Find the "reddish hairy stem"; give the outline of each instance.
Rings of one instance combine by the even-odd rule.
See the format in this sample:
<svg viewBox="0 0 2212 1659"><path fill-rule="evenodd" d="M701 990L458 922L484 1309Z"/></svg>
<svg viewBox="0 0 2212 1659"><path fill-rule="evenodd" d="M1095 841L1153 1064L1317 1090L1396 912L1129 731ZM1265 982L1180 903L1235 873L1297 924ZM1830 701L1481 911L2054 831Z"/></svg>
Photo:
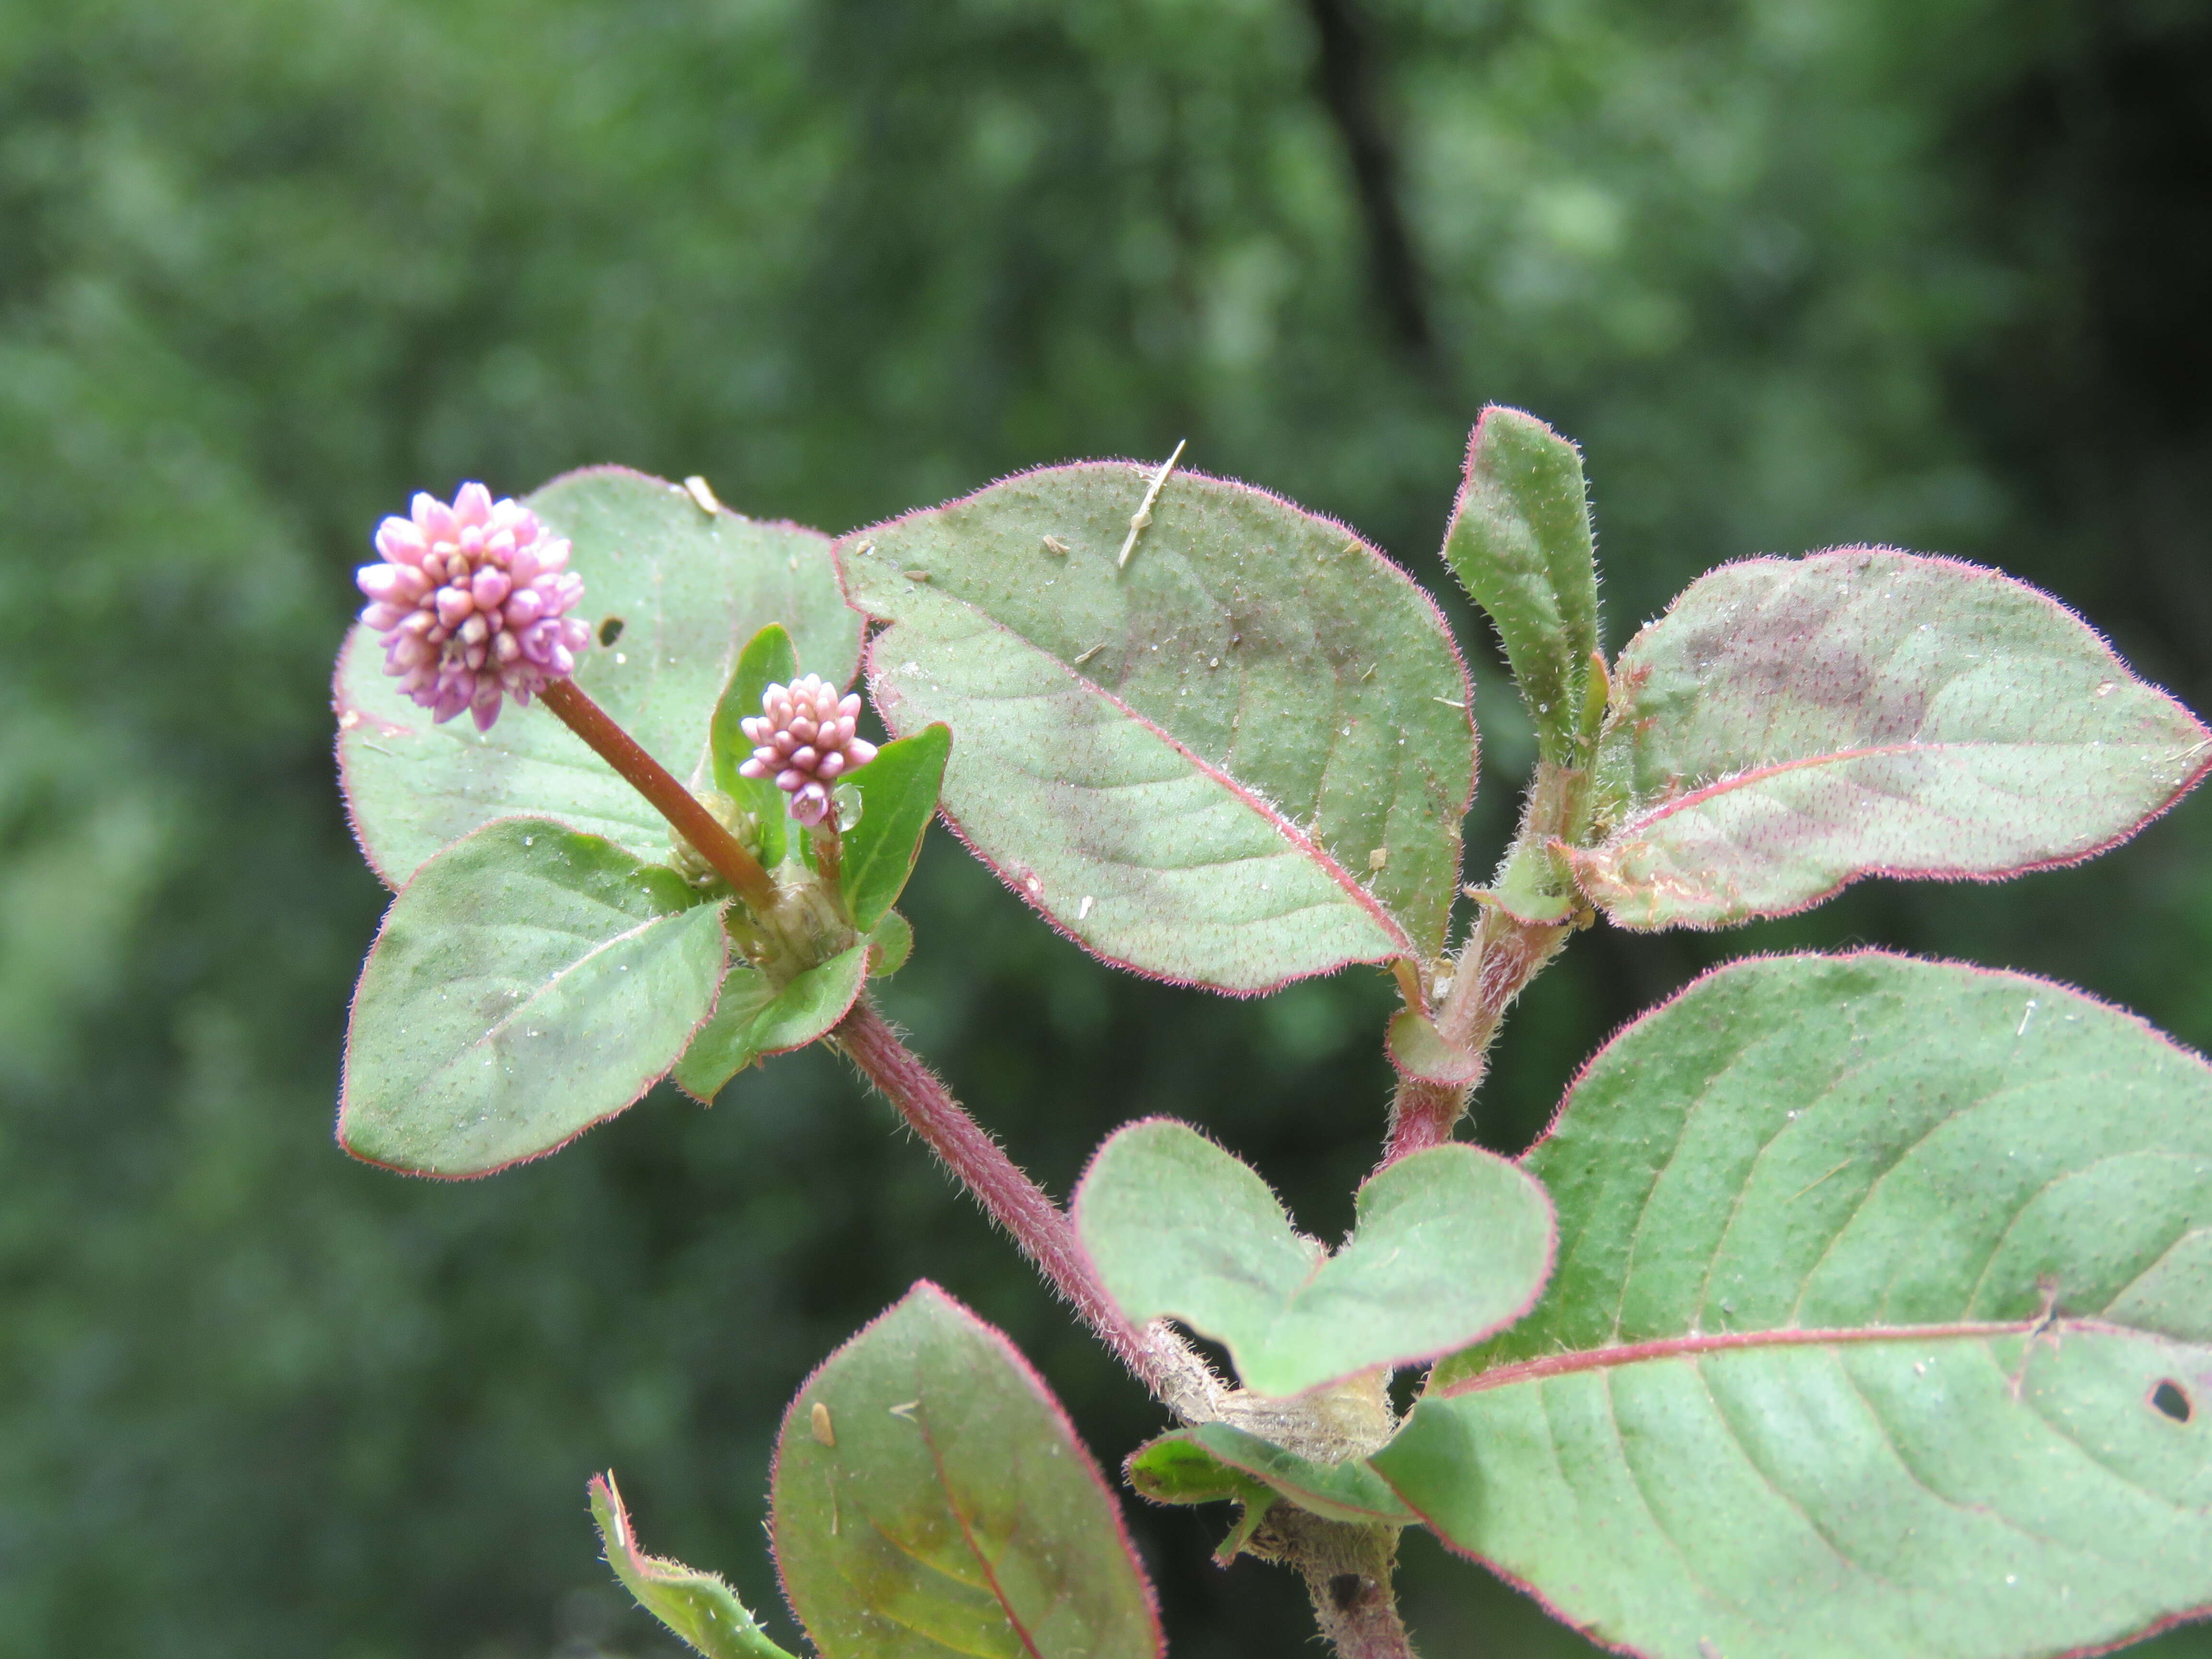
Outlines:
<svg viewBox="0 0 2212 1659"><path fill-rule="evenodd" d="M763 867L687 789L569 679L553 681L539 693L540 701L640 793L745 900L757 914L766 915L776 902L776 889Z"/></svg>
<svg viewBox="0 0 2212 1659"><path fill-rule="evenodd" d="M1139 1330L1124 1317L1101 1285L1066 1213L959 1105L933 1072L902 1042L863 991L831 1038L1007 1233L1129 1370L1162 1401L1185 1415L1203 1410L1218 1387L1200 1360L1162 1325Z"/></svg>
<svg viewBox="0 0 2212 1659"><path fill-rule="evenodd" d="M1100 1285L1067 1217L970 1116L882 1019L865 991L831 1036L1123 1362L1163 1401L1193 1421L1210 1418L1221 1386L1200 1358L1160 1322L1139 1331L1122 1316ZM684 786L570 680L559 680L539 693L542 702L654 806L762 916L772 914L778 891L759 864ZM834 831L816 842L825 874L835 882L838 845Z"/></svg>
<svg viewBox="0 0 2212 1659"><path fill-rule="evenodd" d="M1437 1016L1438 1030L1452 1043L1483 1057L1511 1002L1560 948L1571 925L1527 922L1494 908L1485 909L1475 935L1461 956L1452 987ZM1480 1071L1469 1083L1458 1088L1413 1078L1402 1078L1394 1097L1388 1142L1380 1167L1386 1167L1404 1155L1447 1141L1483 1074Z"/></svg>
<svg viewBox="0 0 2212 1659"><path fill-rule="evenodd" d="M1284 1502L1273 1505L1248 1547L1252 1554L1295 1567L1304 1578L1318 1626L1340 1659L1419 1659L1397 1609L1393 1584L1399 1532L1397 1528L1329 1522Z"/></svg>

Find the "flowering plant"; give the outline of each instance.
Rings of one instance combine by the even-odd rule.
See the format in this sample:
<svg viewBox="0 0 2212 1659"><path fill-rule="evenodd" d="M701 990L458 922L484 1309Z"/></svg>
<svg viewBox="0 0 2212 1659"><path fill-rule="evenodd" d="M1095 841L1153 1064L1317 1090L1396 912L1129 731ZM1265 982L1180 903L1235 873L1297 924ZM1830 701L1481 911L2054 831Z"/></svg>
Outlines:
<svg viewBox="0 0 2212 1659"><path fill-rule="evenodd" d="M1460 835L1476 775L1469 675L1436 603L1355 532L1254 489L1184 469L1108 462L1046 468L838 539L730 514L708 493L602 468L498 503L477 485L385 523L337 683L341 770L362 850L395 892L354 1003L338 1133L356 1156L425 1176L476 1176L551 1152L668 1079L702 1101L769 1056L827 1042L866 1075L1162 1406L1168 1421L1122 1468L1147 1501L1234 1506L1218 1559L1256 1555L1301 1576L1322 1633L1348 1659L1411 1653L1391 1584L1399 1534L1423 1526L1609 1646L1674 1659L1897 1654L2003 1659L2104 1649L2212 1606L2212 1067L2126 1015L2050 981L1867 951L1737 961L1631 1024L1575 1079L1547 1137L1516 1161L1454 1138L1513 1000L1586 927L1719 928L1807 908L1864 877L1991 880L2086 858L2126 838L2212 769L2212 733L2053 600L1989 568L1875 547L1746 561L1711 572L1608 658L1580 454L1532 416L1493 408L1474 433L1444 556L1495 625L1539 738L1517 836L1487 884L1463 884ZM1117 967L1242 996L1366 963L1394 976L1401 1005L1378 1038L1397 1073L1378 1160L1340 1244L1303 1237L1261 1176L1194 1125L1139 1121L1107 1139L1065 1207L1032 1182L881 1018L868 990L914 943L894 906L936 816L1052 925ZM780 1435L769 1529L792 1609L822 1655L1157 1655L1160 1627L1111 1489L1044 1386L1002 1336L925 1282L805 1381ZM647 1607L708 1656L780 1653L720 1580L642 1553L610 1478L591 1488L611 1563ZM890 740L859 737L860 675ZM1184 1334L1218 1342L1236 1375L1223 1376ZM505 696L550 710L494 725Z"/></svg>

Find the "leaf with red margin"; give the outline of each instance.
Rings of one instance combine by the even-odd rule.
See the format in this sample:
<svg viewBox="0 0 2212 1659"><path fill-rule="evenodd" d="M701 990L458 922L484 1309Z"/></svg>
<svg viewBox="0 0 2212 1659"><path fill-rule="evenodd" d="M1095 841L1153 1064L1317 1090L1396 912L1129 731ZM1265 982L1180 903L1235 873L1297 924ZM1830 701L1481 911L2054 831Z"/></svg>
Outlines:
<svg viewBox="0 0 2212 1659"><path fill-rule="evenodd" d="M1601 646L1595 543L1580 454L1576 446L1526 412L1493 404L1485 409L1469 441L1462 485L1445 538L1445 560L1495 624L1546 759L1562 766L1576 764L1592 660Z"/></svg>
<svg viewBox="0 0 2212 1659"><path fill-rule="evenodd" d="M636 740L680 779L707 775L709 725L742 646L769 623L788 628L805 667L844 684L858 669L860 621L842 603L830 562L828 538L810 529L702 511L684 489L623 469L601 466L563 475L527 498L549 528L573 542L571 568L585 579L584 612L597 630L620 621L618 637L584 653L574 678ZM611 840L643 859L664 858L670 843L667 823L558 720L539 709L507 708L490 732L479 734L465 717L442 724L396 693L375 637L356 625L341 651L334 690L341 778L355 834L373 867L395 890L437 850L494 817L539 813Z"/></svg>
<svg viewBox="0 0 2212 1659"><path fill-rule="evenodd" d="M771 1641L725 1580L668 1559L647 1556L638 1547L631 1522L611 1472L592 1479L588 1487L591 1508L610 1566L641 1606L707 1659L793 1659L787 1651Z"/></svg>
<svg viewBox="0 0 2212 1659"><path fill-rule="evenodd" d="M1583 890L1618 923L1634 927L1719 927L1808 908L1865 875L1992 879L2080 860L2127 838L2212 769L2212 734L2175 700L2139 680L2083 622L2045 594L1991 569L1887 550L1847 549L1794 559L1758 558L1702 576L1626 648L1613 674L1613 706L1598 759L1601 810L1612 821L1601 845L1567 854Z"/></svg>
<svg viewBox="0 0 2212 1659"><path fill-rule="evenodd" d="M354 1157L392 1169L442 1177L477 1176L548 1152L631 1104L672 1066L714 1008L728 946L718 906L702 903L673 870L642 864L610 842L543 818L510 818L486 825L428 860L393 900L367 961L354 1000L344 1060L337 1138Z"/></svg>
<svg viewBox="0 0 2212 1659"><path fill-rule="evenodd" d="M798 975L780 987L750 963L738 962L730 966L714 1014L699 1030L672 1073L672 1080L692 1097L708 1103L738 1072L759 1060L805 1047L823 1037L842 1020L858 997L868 975L868 956L873 942L866 940Z"/></svg>
<svg viewBox="0 0 2212 1659"><path fill-rule="evenodd" d="M1146 1443L1125 1461L1125 1472L1132 1486L1146 1498L1164 1504L1201 1503L1234 1498L1250 1503L1253 1485L1322 1517L1351 1524L1406 1524L1415 1519L1392 1490L1364 1462L1323 1462L1301 1456L1226 1422L1215 1421L1171 1431Z"/></svg>
<svg viewBox="0 0 2212 1659"><path fill-rule="evenodd" d="M1096 955L1133 970L1241 994L1355 963L1441 951L1458 878L1460 823L1473 796L1474 744L1466 672L1435 603L1382 555L1346 528L1250 487L1182 471L1169 478L1125 568L1116 558L1156 469L1117 461L1042 469L841 539L838 562L852 604L891 625L871 644L869 675L878 709L896 733L943 720L957 737L943 790L946 818L1009 885Z"/></svg>
<svg viewBox="0 0 2212 1659"><path fill-rule="evenodd" d="M1081 1182L1073 1207L1077 1231L1109 1296L1134 1326L1168 1315L1227 1346L1244 1387L1261 1396L1293 1396L1378 1367L1419 1363L1510 1322L1534 1304L1550 1269L1554 1236L1550 1206L1541 1188L1510 1162L1466 1144L1433 1147L1398 1158L1358 1189L1353 1233L1336 1252L1295 1231L1283 1206L1255 1171L1186 1124L1158 1119L1123 1127L1100 1147Z"/></svg>
<svg viewBox="0 0 2212 1659"><path fill-rule="evenodd" d="M1157 1659L1164 1650L1156 1611L1110 1491L1055 1400L1006 1337L926 1279L830 1358L800 1389L782 1422L774 1474L771 1534L787 1596L823 1659L945 1659L951 1655L1039 1659Z"/></svg>
<svg viewBox="0 0 2212 1659"><path fill-rule="evenodd" d="M1541 1304L1516 1328L1436 1369L1426 1397L1373 1465L1447 1541L1527 1586L1597 1640L1663 1659L2022 1658L2104 1648L2212 1607L2212 1068L2135 1019L2062 987L2025 976L1867 954L1747 961L1711 975L1616 1037L1575 1083L1553 1133L1526 1158L1559 1206L1560 1265Z"/></svg>

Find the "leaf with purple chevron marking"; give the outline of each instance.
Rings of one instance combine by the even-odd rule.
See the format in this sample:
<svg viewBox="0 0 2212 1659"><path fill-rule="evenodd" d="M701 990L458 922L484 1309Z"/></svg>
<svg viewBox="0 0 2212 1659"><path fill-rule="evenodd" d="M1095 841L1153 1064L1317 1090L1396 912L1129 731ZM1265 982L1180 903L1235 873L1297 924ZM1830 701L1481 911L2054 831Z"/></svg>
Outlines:
<svg viewBox="0 0 2212 1659"><path fill-rule="evenodd" d="M1957 562L1884 550L1848 549L1795 559L1757 558L1709 572L1626 647L1613 673L1613 702L1598 762L1604 839L1569 856L1583 890L1615 921L1631 927L1717 927L1804 908L1864 875L1989 879L2079 860L2124 839L2172 804L2212 767L2212 734L2174 699L2140 680L2083 622L2045 595L2000 573Z"/></svg>

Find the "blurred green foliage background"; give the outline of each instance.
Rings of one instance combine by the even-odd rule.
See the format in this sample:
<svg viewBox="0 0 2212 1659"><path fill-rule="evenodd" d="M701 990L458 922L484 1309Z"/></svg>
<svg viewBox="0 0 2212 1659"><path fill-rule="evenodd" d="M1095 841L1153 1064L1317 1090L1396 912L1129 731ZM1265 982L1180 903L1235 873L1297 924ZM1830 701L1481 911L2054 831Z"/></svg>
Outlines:
<svg viewBox="0 0 2212 1659"><path fill-rule="evenodd" d="M842 530L1041 461L1170 449L1359 524L1431 581L1467 428L1486 399L1531 407L1586 444L1616 646L1697 571L1728 557L1865 538L2000 562L2084 609L2148 677L2212 702L2212 7L2180 0L0 0L0 1655L516 1658L672 1651L611 1589L584 1514L586 1474L617 1466L650 1547L724 1569L780 1620L758 1526L772 1425L811 1364L924 1273L1000 1322L1039 1360L1109 1464L1158 1421L875 1103L820 1054L773 1062L705 1111L659 1095L554 1159L471 1187L416 1183L348 1163L329 1137L345 1000L384 896L349 845L332 783L325 679L377 516L469 477L516 493L587 461L706 476L739 509ZM980 1115L1059 1191L1115 1122L1159 1111L1205 1123L1277 1181L1311 1231L1340 1230L1382 1124L1386 983L1364 969L1246 1005L1119 978L1074 952L939 836L909 898L921 948L888 1001ZM1715 959L1745 950L1864 940L2056 974L2212 1047L2212 798L2199 798L2110 860L2001 889L1867 886L1811 916L1726 937L1586 935L1523 1004L1480 1109L1486 1139L1522 1145L1607 1030ZM1222 1515L1136 1513L1180 1656L1283 1654L1310 1631L1296 1587L1258 1564L1206 1565ZM1408 1608L1431 1655L1589 1652L1519 1596L1418 1539L1407 1546ZM1469 868L1496 856L1532 746L1480 624L1448 598L1480 678L1487 756Z"/></svg>

